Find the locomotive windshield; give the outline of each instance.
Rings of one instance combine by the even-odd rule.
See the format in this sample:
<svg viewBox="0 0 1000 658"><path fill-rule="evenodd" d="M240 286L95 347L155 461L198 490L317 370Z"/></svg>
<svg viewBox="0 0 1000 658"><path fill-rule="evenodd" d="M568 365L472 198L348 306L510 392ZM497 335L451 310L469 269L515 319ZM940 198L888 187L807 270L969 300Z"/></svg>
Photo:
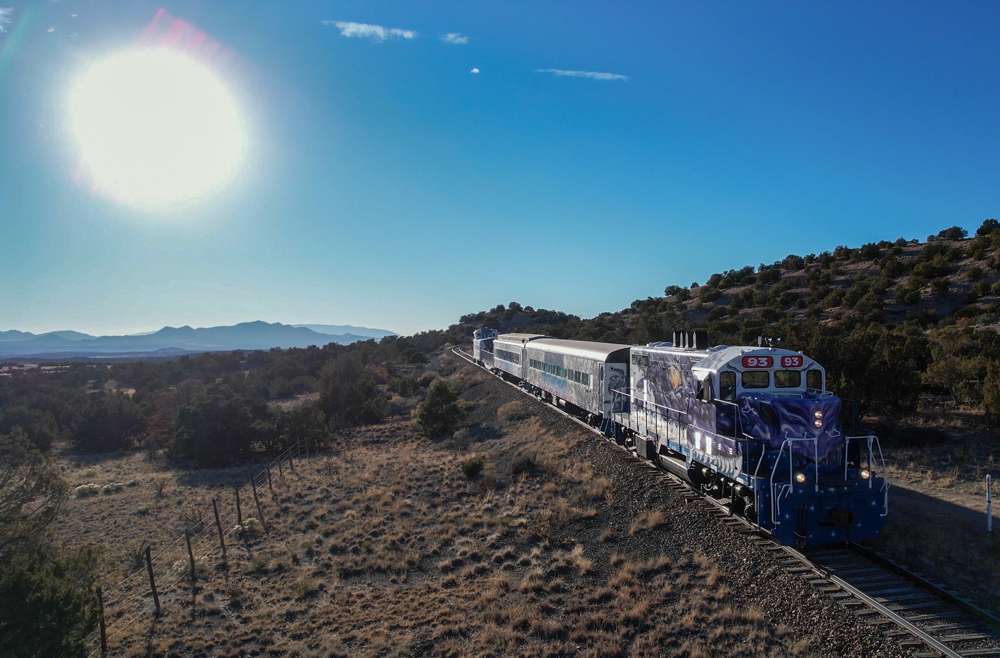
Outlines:
<svg viewBox="0 0 1000 658"><path fill-rule="evenodd" d="M744 371L742 374L742 386L747 389L754 388L767 388L769 384L769 373L766 371Z"/></svg>
<svg viewBox="0 0 1000 658"><path fill-rule="evenodd" d="M796 370L779 370L774 373L775 388L797 388L801 386L801 372Z"/></svg>

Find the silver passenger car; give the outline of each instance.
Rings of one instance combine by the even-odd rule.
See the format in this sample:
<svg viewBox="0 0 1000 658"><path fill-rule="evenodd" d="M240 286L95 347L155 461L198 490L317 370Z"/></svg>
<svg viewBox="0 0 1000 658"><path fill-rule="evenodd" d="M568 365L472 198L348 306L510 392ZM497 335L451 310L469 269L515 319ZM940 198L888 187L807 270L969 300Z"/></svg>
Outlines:
<svg viewBox="0 0 1000 658"><path fill-rule="evenodd" d="M614 390L628 387L628 370L629 346L616 344L547 338L539 338L526 344L526 381L533 386L570 403L596 416L609 417L614 410L615 398Z"/></svg>
<svg viewBox="0 0 1000 658"><path fill-rule="evenodd" d="M525 354L525 344L545 337L544 335L536 334L512 334L501 334L493 340L494 368L522 380L526 379L527 361Z"/></svg>

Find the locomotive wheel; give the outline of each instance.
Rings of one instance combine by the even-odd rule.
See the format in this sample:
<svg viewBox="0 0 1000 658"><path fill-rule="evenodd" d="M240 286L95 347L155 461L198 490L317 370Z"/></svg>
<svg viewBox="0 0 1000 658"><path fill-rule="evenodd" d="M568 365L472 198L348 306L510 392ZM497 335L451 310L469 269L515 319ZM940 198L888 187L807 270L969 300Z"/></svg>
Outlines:
<svg viewBox="0 0 1000 658"><path fill-rule="evenodd" d="M729 508L731 513L737 516L744 516L746 505L746 500L742 497L734 493L731 498Z"/></svg>

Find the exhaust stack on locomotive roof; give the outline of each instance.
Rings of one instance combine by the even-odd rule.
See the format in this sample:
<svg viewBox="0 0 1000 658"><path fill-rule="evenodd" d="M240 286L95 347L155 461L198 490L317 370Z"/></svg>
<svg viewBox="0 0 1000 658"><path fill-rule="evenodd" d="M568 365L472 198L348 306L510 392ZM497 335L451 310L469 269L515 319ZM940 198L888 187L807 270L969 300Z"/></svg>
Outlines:
<svg viewBox="0 0 1000 658"><path fill-rule="evenodd" d="M688 349L703 350L708 349L708 336L707 331L702 330L688 331L675 331L673 333L673 346L683 349Z"/></svg>

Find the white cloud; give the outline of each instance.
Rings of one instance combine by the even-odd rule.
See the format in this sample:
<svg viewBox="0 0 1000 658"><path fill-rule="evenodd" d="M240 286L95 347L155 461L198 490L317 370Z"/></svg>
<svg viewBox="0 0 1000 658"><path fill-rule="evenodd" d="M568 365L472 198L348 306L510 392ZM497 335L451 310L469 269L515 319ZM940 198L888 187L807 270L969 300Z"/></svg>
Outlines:
<svg viewBox="0 0 1000 658"><path fill-rule="evenodd" d="M0 7L0 33L6 32L6 27L12 22L11 16L13 12L13 7Z"/></svg>
<svg viewBox="0 0 1000 658"><path fill-rule="evenodd" d="M578 77L588 78L598 80L628 80L628 77L624 75L601 72L580 71L551 69L536 69L535 73L550 73L557 76Z"/></svg>
<svg viewBox="0 0 1000 658"><path fill-rule="evenodd" d="M441 37L441 40L447 43L456 44L467 44L469 40L467 36L464 36L459 33L449 33Z"/></svg>
<svg viewBox="0 0 1000 658"><path fill-rule="evenodd" d="M474 68L469 72L473 74L477 74L481 71L477 68Z"/></svg>
<svg viewBox="0 0 1000 658"><path fill-rule="evenodd" d="M393 28L388 28L378 25L373 25L353 22L325 20L321 22L325 25L335 25L340 31L342 36L348 37L369 38L376 42L382 42L389 38L395 38L400 37L406 39L414 39L417 35L416 31Z"/></svg>

